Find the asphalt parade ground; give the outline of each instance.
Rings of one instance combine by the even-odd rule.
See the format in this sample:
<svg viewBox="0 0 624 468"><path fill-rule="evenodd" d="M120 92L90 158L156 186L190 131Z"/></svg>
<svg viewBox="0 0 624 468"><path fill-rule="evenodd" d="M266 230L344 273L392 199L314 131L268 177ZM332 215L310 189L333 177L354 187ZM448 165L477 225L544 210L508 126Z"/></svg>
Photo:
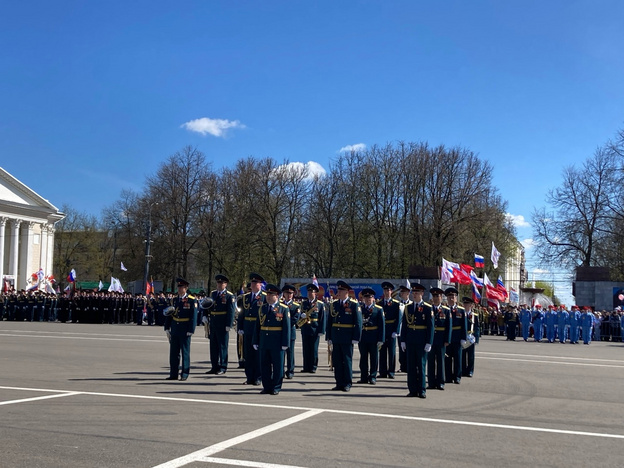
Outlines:
<svg viewBox="0 0 624 468"><path fill-rule="evenodd" d="M463 378L460 385L447 384L444 391L428 390L426 399L407 398L406 375L398 373L395 380L379 379L376 385L355 385L349 393L331 391L335 381L327 366L326 344L321 342L320 367L316 374L300 374L301 353L299 336L297 343L297 372L293 380L285 380L280 395L260 395L261 387L244 385L244 370L237 369L234 335L230 336L230 367L225 375L209 375L209 346L200 327L191 344L192 373L187 381L164 381L168 374L168 343L161 327L13 322L0 322L0 467L219 467L236 466L277 468L286 467L501 467L505 466L620 467L624 464L624 344L594 341L590 346L509 341L501 337L484 336L478 346L474 378ZM354 381L359 379L357 351L354 360Z"/></svg>

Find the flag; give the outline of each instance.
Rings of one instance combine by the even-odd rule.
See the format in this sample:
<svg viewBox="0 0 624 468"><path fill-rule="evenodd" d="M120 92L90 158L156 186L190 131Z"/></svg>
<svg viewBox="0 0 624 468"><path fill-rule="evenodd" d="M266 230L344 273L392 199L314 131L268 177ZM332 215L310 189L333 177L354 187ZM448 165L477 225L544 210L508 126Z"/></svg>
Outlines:
<svg viewBox="0 0 624 468"><path fill-rule="evenodd" d="M474 258L475 268L484 268L485 264L484 263L484 257L480 255L476 254L475 253Z"/></svg>
<svg viewBox="0 0 624 468"><path fill-rule="evenodd" d="M125 272L126 270L127 272L127 268L124 265L122 261L121 263L121 267L120 265L121 270Z"/></svg>
<svg viewBox="0 0 624 468"><path fill-rule="evenodd" d="M510 288L509 297L509 301L513 303L519 303L519 295L517 291L516 292L514 288Z"/></svg>
<svg viewBox="0 0 624 468"><path fill-rule="evenodd" d="M506 299L508 297L508 293L505 287L501 276L499 275L497 282L496 289L502 292L505 296Z"/></svg>
<svg viewBox="0 0 624 468"><path fill-rule="evenodd" d="M486 297L489 299L496 299L502 302L504 302L506 298L506 296L503 292L496 288L486 287Z"/></svg>
<svg viewBox="0 0 624 468"><path fill-rule="evenodd" d="M101 280L100 279L98 287L98 291L101 291L103 288L103 284Z"/></svg>
<svg viewBox="0 0 624 468"><path fill-rule="evenodd" d="M484 281L478 277L474 271L471 271L470 276L471 279L473 284L479 287L483 287L484 285Z"/></svg>
<svg viewBox="0 0 624 468"><path fill-rule="evenodd" d="M479 304L481 300L481 296L475 283L473 281L472 286L472 293L473 299L475 302L475 303Z"/></svg>
<svg viewBox="0 0 624 468"><path fill-rule="evenodd" d="M108 291L118 292L123 293L124 291L118 279L111 276L111 282Z"/></svg>
<svg viewBox="0 0 624 468"><path fill-rule="evenodd" d="M440 276L442 283L446 283L448 284L453 282L453 269L459 269L459 265L456 263L447 261L446 259L442 258L442 263L441 272Z"/></svg>
<svg viewBox="0 0 624 468"><path fill-rule="evenodd" d="M465 264L461 264L459 269L453 271L453 277L455 281L460 284L468 285L472 283L470 276L471 271L472 273L472 267Z"/></svg>
<svg viewBox="0 0 624 468"><path fill-rule="evenodd" d="M146 295L148 295L154 291L153 283L153 279L154 278L150 277L150 281L147 282L146 287Z"/></svg>
<svg viewBox="0 0 624 468"><path fill-rule="evenodd" d="M313 284L318 288L319 286L316 275L314 273L312 280L312 284Z"/></svg>
<svg viewBox="0 0 624 468"><path fill-rule="evenodd" d="M75 283L76 279L76 273L74 269L72 269L69 274L67 278L68 282L73 283Z"/></svg>
<svg viewBox="0 0 624 468"><path fill-rule="evenodd" d="M38 281L42 281L44 279L45 275L41 267L36 274Z"/></svg>
<svg viewBox="0 0 624 468"><path fill-rule="evenodd" d="M500 257L500 253L495 247L494 243L492 241L492 249L491 256L491 260L494 266L494 268L498 268L498 261Z"/></svg>
<svg viewBox="0 0 624 468"><path fill-rule="evenodd" d="M494 288L493 284L492 284L487 275L488 274L484 272L484 276L483 283L484 285L489 287Z"/></svg>
<svg viewBox="0 0 624 468"><path fill-rule="evenodd" d="M492 299L488 298L487 301L487 305L493 307L497 310L499 310L499 303L496 299Z"/></svg>

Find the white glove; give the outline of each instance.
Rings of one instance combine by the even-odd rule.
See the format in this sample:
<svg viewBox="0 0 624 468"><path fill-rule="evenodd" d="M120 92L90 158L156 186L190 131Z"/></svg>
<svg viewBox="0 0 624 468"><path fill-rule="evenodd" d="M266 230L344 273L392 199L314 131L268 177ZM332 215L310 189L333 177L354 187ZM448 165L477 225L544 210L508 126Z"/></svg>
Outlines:
<svg viewBox="0 0 624 468"><path fill-rule="evenodd" d="M358 344L358 340L352 340L352 344L354 345Z"/></svg>
<svg viewBox="0 0 624 468"><path fill-rule="evenodd" d="M305 314L304 312L300 314L300 318L306 318L307 314L306 316L306 312Z"/></svg>
<svg viewBox="0 0 624 468"><path fill-rule="evenodd" d="M193 335L193 333L191 332L187 332L187 337L189 337Z"/></svg>
<svg viewBox="0 0 624 468"><path fill-rule="evenodd" d="M466 340L460 340L460 344L463 348L464 344L465 346Z"/></svg>
<svg viewBox="0 0 624 468"><path fill-rule="evenodd" d="M240 335L244 335L244 330L238 330L237 334L238 333Z"/></svg>
<svg viewBox="0 0 624 468"><path fill-rule="evenodd" d="M393 339L397 337L398 336L396 332L393 332L391 336Z"/></svg>
<svg viewBox="0 0 624 468"><path fill-rule="evenodd" d="M406 344L405 342L401 342L401 349L404 353L406 350Z"/></svg>
<svg viewBox="0 0 624 468"><path fill-rule="evenodd" d="M330 347L332 344L332 340L327 340L327 343Z"/></svg>
<svg viewBox="0 0 624 468"><path fill-rule="evenodd" d="M283 346L280 348L284 351L288 349L288 346Z"/></svg>
<svg viewBox="0 0 624 468"><path fill-rule="evenodd" d="M257 344L253 344L253 346L254 350L255 350L257 351L259 347Z"/></svg>
<svg viewBox="0 0 624 468"><path fill-rule="evenodd" d="M431 344L429 344L427 343L424 348L425 353L426 352L430 352L432 347Z"/></svg>
<svg viewBox="0 0 624 468"><path fill-rule="evenodd" d="M202 322L205 326L208 322L208 318L207 316L203 316L202 318Z"/></svg>
<svg viewBox="0 0 624 468"><path fill-rule="evenodd" d="M229 332L230 331L230 327L228 326L226 326L225 329L226 332Z"/></svg>
<svg viewBox="0 0 624 468"><path fill-rule="evenodd" d="M377 347L379 351L383 345L383 342L377 342Z"/></svg>

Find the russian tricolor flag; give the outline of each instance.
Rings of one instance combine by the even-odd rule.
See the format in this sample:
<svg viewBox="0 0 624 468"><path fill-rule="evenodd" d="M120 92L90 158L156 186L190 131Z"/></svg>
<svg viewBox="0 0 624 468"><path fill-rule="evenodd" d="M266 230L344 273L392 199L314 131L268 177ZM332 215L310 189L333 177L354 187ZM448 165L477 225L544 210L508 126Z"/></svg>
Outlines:
<svg viewBox="0 0 624 468"><path fill-rule="evenodd" d="M475 268L484 268L484 257L480 255L475 254L475 260L474 258Z"/></svg>

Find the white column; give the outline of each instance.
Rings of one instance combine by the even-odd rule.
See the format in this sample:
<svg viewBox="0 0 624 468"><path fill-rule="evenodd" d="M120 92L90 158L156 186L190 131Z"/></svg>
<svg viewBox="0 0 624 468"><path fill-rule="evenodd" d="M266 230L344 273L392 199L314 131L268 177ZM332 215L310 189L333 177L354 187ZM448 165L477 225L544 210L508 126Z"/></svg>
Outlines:
<svg viewBox="0 0 624 468"><path fill-rule="evenodd" d="M33 252L32 254L33 228L35 223L31 221L27 221L25 224L25 229L22 230L21 246L22 254L22 261L20 270L21 272L19 283L21 288L25 288L30 275L37 270L31 271L33 268L32 264Z"/></svg>
<svg viewBox="0 0 624 468"><path fill-rule="evenodd" d="M54 267L53 260L54 238L55 229L53 225L49 224L47 230L48 233L47 238L47 246L46 250L47 254L46 264L48 269L47 274L52 276Z"/></svg>
<svg viewBox="0 0 624 468"><path fill-rule="evenodd" d="M6 217L0 217L0 287L2 287L2 280L4 273L4 263L5 241L5 231L7 219Z"/></svg>
<svg viewBox="0 0 624 468"><path fill-rule="evenodd" d="M40 253L39 264L43 271L45 275L52 274L48 271L47 262L47 251L48 243L47 239L48 235L48 227L47 223L43 223L45 224L41 224L40 231L41 232L40 239Z"/></svg>
<svg viewBox="0 0 624 468"><path fill-rule="evenodd" d="M11 220L12 224L12 231L10 237L10 246L9 269L9 274L15 276L15 286L16 290L18 289L17 280L18 269L19 247L19 231L21 220L15 219Z"/></svg>

